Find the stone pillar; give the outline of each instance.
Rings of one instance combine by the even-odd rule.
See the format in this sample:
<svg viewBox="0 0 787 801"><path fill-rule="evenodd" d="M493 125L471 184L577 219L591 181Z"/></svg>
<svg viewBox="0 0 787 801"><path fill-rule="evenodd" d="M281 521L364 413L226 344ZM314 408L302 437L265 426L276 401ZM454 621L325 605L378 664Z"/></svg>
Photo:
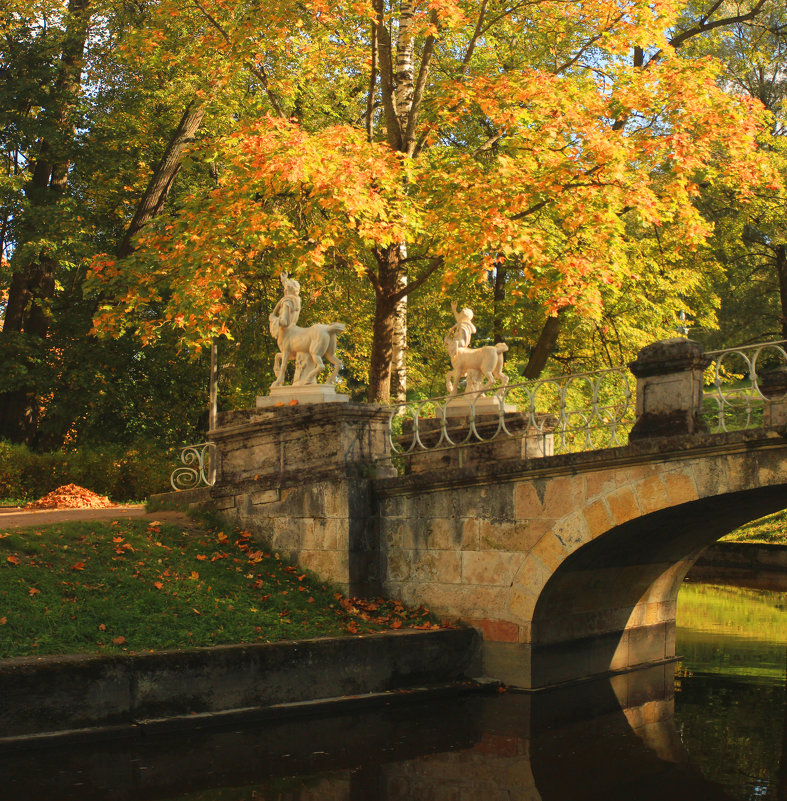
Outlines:
<svg viewBox="0 0 787 801"><path fill-rule="evenodd" d="M397 475L391 460L387 426L389 410L377 406L347 403L295 405L220 414L217 428L208 434L217 447L218 460L217 480L211 491L213 506L222 518L253 533L261 546L294 560L326 580L336 583L347 594L377 593L379 585L379 551L370 479Z"/></svg>
<svg viewBox="0 0 787 801"><path fill-rule="evenodd" d="M630 440L707 432L708 428L701 416L703 389L703 372L710 362L699 342L681 338L672 338L654 343L640 350L636 360L628 365L637 379L636 398L636 422L629 436Z"/></svg>
<svg viewBox="0 0 787 801"><path fill-rule="evenodd" d="M782 366L773 370L768 371L759 376L758 384L760 391L766 400L763 412L763 427L770 427L779 428L787 426L787 366Z"/></svg>

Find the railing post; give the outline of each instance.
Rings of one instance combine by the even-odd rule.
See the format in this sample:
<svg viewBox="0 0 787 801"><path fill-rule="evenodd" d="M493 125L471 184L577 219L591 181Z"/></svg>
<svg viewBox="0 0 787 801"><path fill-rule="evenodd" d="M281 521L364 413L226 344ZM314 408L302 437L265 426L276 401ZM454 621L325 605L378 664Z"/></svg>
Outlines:
<svg viewBox="0 0 787 801"><path fill-rule="evenodd" d="M701 416L703 389L703 372L710 362L699 342L683 338L672 338L653 343L640 350L636 360L628 365L637 379L636 400L636 421L629 436L629 440L707 432L708 428Z"/></svg>
<svg viewBox="0 0 787 801"><path fill-rule="evenodd" d="M783 366L760 374L758 382L759 390L766 400L763 411L763 426L776 428L787 426L787 366Z"/></svg>

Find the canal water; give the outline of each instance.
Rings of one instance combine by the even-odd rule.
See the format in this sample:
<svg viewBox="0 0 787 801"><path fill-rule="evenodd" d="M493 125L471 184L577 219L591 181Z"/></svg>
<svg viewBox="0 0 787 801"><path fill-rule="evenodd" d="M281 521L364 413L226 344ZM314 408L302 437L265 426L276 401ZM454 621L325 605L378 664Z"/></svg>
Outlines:
<svg viewBox="0 0 787 801"><path fill-rule="evenodd" d="M683 660L602 681L539 693L494 692L422 702L400 699L359 711L192 734L172 733L135 741L18 752L0 757L0 797L5 801L111 801L166 799L186 801L484 801L787 801L787 724L785 706L787 655L787 596L784 592L747 587L686 583L679 596L677 649Z"/></svg>

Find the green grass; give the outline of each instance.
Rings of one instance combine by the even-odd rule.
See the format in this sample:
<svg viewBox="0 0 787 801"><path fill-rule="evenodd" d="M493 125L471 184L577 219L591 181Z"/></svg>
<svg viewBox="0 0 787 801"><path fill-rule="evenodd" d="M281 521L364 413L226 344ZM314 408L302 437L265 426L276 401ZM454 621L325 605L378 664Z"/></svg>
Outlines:
<svg viewBox="0 0 787 801"><path fill-rule="evenodd" d="M787 545L787 509L756 520L739 528L722 538L721 542L742 542L756 544L770 544Z"/></svg>
<svg viewBox="0 0 787 801"><path fill-rule="evenodd" d="M309 573L260 548L247 533L224 531L191 524L184 526L135 520L80 522L0 532L0 658L49 654L142 651L353 634L405 627L436 628L426 609L407 609L397 601L347 599Z"/></svg>

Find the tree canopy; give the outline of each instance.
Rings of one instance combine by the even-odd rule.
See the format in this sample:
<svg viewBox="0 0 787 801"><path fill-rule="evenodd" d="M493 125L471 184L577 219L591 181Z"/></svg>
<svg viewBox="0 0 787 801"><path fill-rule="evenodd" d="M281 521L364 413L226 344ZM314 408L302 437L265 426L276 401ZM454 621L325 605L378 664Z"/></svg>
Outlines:
<svg viewBox="0 0 787 801"><path fill-rule="evenodd" d="M304 311L347 321L347 383L377 402L388 398L392 369L405 351L416 392L432 386L448 298L475 305L481 337L513 340L512 359L527 376L539 375L550 357L616 362L649 339L672 332L679 309L710 331L738 249L779 252L778 207L784 173L779 156L783 92L783 14L772 0L738 2L508 0L346 0L329 4L315 0L158 0L132 7L113 0L7 4L3 17L1 66L8 79L0 101L6 124L1 201L6 309L0 347L11 371L0 388L1 436L29 439L47 417L41 402L45 382L39 366L63 341L66 319L73 330L68 349L99 334L142 345L165 361L192 356L218 335L236 340L226 359L238 398L253 390L239 365L263 362L273 345L261 338L281 270L295 273L309 290Z"/></svg>

